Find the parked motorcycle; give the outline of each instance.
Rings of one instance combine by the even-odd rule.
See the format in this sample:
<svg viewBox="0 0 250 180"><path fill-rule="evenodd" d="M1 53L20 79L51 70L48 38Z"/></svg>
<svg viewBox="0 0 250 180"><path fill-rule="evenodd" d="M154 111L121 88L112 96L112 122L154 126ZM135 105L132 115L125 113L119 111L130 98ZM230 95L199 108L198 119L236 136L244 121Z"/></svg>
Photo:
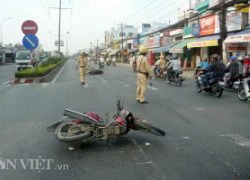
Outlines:
<svg viewBox="0 0 250 180"><path fill-rule="evenodd" d="M224 89L221 86L219 82L220 79L213 79L209 80L208 84L209 85L203 88L202 87L202 76L205 76L204 71L202 71L197 74L196 86L196 90L199 94L200 93L203 91L210 94L215 96L217 97L221 97L222 94Z"/></svg>
<svg viewBox="0 0 250 180"><path fill-rule="evenodd" d="M242 78L240 82L238 90L237 95L239 99L239 100L243 101L247 101L249 99L250 101L250 89L249 91L250 83L250 78Z"/></svg>
<svg viewBox="0 0 250 180"><path fill-rule="evenodd" d="M130 112L123 109L123 103L121 104L120 100L118 100L117 107L117 112L110 121L108 113L105 119L101 117L96 113L92 112L86 113L82 113L67 109L63 112L66 117L52 125L47 127L47 131L55 133L56 137L59 141L68 142L79 141L83 142L87 142L96 139L103 139L107 140L111 137L117 137L126 135L130 130L135 130L154 134L160 136L165 136L165 132L158 128L153 126L147 121L135 116Z"/></svg>
<svg viewBox="0 0 250 180"><path fill-rule="evenodd" d="M176 71L168 70L168 76L167 74L168 79L168 83L171 84L172 82L176 84L178 86L182 86L182 81L184 80L182 76L183 71L182 70Z"/></svg>

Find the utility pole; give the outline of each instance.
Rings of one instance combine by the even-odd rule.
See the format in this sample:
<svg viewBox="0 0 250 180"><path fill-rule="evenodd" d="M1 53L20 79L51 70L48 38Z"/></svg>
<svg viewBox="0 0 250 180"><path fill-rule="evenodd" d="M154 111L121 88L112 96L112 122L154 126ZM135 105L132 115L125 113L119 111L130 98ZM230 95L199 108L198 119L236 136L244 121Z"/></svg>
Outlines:
<svg viewBox="0 0 250 180"><path fill-rule="evenodd" d="M98 59L98 39L97 41L97 50L96 55L96 59Z"/></svg>
<svg viewBox="0 0 250 180"><path fill-rule="evenodd" d="M224 41L227 37L227 33L226 20L226 13L225 0L220 0L220 7L221 11L219 16L220 18L220 33L222 45L221 44L222 50L221 54L224 60L226 59L226 55L224 51L225 46L224 45Z"/></svg>
<svg viewBox="0 0 250 180"><path fill-rule="evenodd" d="M191 10L192 6L191 8L192 4L191 1L193 0L189 0L189 10Z"/></svg>
<svg viewBox="0 0 250 180"><path fill-rule="evenodd" d="M221 11L220 18L220 32L222 41L223 41L227 38L227 34L226 19L226 13L225 0L220 0L220 4L221 8L220 6Z"/></svg>
<svg viewBox="0 0 250 180"><path fill-rule="evenodd" d="M60 54L61 39L61 0L59 0L59 21L58 36L58 53Z"/></svg>
<svg viewBox="0 0 250 180"><path fill-rule="evenodd" d="M59 15L58 30L58 53L62 52L61 51L61 46L60 48L61 44L61 14L62 10L72 10L72 8L62 8L62 0L59 0L59 7L49 7L49 9L55 9L59 10Z"/></svg>
<svg viewBox="0 0 250 180"><path fill-rule="evenodd" d="M121 36L122 50L122 63L123 61L123 48L124 50L123 43L123 23L121 23Z"/></svg>

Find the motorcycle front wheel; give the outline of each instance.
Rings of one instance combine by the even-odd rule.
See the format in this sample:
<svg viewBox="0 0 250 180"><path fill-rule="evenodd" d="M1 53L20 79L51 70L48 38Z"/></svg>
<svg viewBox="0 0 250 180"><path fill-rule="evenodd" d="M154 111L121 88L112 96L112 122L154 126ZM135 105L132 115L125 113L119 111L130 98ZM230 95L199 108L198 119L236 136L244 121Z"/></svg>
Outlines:
<svg viewBox="0 0 250 180"><path fill-rule="evenodd" d="M238 90L237 95L239 99L239 100L243 101L247 101L248 99L246 95L245 89L244 88L242 84L240 84Z"/></svg>
<svg viewBox="0 0 250 180"><path fill-rule="evenodd" d="M215 96L219 98L220 97L221 97L223 92L223 88L218 84L217 85L217 89L215 93Z"/></svg>
<svg viewBox="0 0 250 180"><path fill-rule="evenodd" d="M201 93L202 91L201 85L200 85L198 81L196 81L196 91L197 93Z"/></svg>
<svg viewBox="0 0 250 180"><path fill-rule="evenodd" d="M165 131L162 130L158 128L147 123L142 121L143 120L138 120L134 121L134 123L136 126L138 130L146 131L156 135L159 136L164 136L166 135Z"/></svg>
<svg viewBox="0 0 250 180"><path fill-rule="evenodd" d="M182 86L182 78L180 76L176 78L176 85L180 87Z"/></svg>
<svg viewBox="0 0 250 180"><path fill-rule="evenodd" d="M89 131L82 131L79 126L76 126L74 122L64 122L57 127L55 131L56 138L60 141L66 142L70 142L74 141L83 140L92 136L92 133ZM74 132L71 132L72 131Z"/></svg>

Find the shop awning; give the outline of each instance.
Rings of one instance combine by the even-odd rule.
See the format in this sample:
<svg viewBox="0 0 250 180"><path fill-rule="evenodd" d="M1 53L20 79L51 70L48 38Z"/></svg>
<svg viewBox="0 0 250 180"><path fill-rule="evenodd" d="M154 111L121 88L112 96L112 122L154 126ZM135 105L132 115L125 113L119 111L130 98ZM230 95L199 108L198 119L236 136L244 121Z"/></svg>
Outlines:
<svg viewBox="0 0 250 180"><path fill-rule="evenodd" d="M225 43L246 43L250 42L250 29L245 29L247 30L244 30L233 35L227 37L225 41Z"/></svg>
<svg viewBox="0 0 250 180"><path fill-rule="evenodd" d="M212 35L214 36L209 36L203 37L196 39L197 40L193 42L189 42L187 45L187 48L191 48L204 47L217 46L219 45L218 41L220 38L220 36L218 35Z"/></svg>
<svg viewBox="0 0 250 180"><path fill-rule="evenodd" d="M196 41L196 38L191 38L187 39L184 39L177 44L170 48L170 52L172 53L176 53L179 54L183 53L183 48L187 46L188 43Z"/></svg>
<svg viewBox="0 0 250 180"><path fill-rule="evenodd" d="M152 49L152 51L153 53L157 53L168 52L170 49L172 47L178 43L180 42L178 41L174 42L173 42L166 46L163 46L158 48Z"/></svg>
<svg viewBox="0 0 250 180"><path fill-rule="evenodd" d="M109 55L113 56L111 55L115 55L121 50L119 49L113 49L109 54Z"/></svg>

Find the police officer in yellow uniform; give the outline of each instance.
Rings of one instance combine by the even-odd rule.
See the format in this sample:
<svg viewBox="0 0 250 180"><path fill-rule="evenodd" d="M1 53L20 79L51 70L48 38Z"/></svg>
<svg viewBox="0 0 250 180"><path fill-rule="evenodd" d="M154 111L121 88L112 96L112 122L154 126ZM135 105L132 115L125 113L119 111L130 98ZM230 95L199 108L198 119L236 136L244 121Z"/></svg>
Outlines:
<svg viewBox="0 0 250 180"><path fill-rule="evenodd" d="M137 85L136 100L142 104L146 104L148 103L145 99L145 93L147 86L147 79L151 76L152 72L152 70L148 63L148 60L146 56L147 52L147 50L146 48L142 46L139 50L140 55L137 59L136 61L137 69Z"/></svg>
<svg viewBox="0 0 250 180"><path fill-rule="evenodd" d="M82 85L86 84L85 83L85 78L87 70L88 62L87 58L88 54L87 54L83 52L83 54L82 52L77 62L77 67L76 67L77 69L79 65L80 67L80 80Z"/></svg>
<svg viewBox="0 0 250 180"><path fill-rule="evenodd" d="M159 67L162 73L166 68L166 64L167 65L165 58L163 54L161 54L160 59Z"/></svg>

